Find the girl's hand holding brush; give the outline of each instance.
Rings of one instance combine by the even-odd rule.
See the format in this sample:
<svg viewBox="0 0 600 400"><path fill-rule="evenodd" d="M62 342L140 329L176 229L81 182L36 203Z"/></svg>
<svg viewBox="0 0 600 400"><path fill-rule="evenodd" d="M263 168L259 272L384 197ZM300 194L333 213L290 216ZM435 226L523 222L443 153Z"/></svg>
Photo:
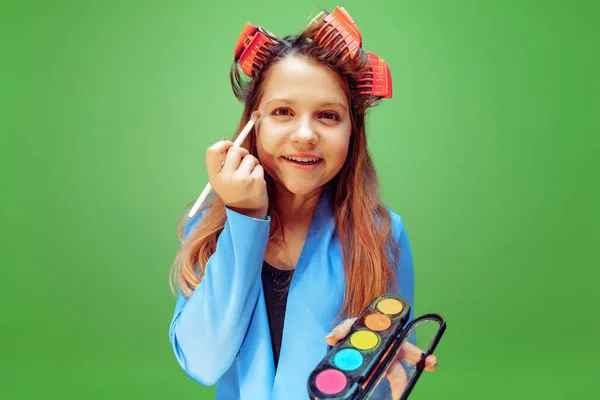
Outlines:
<svg viewBox="0 0 600 400"><path fill-rule="evenodd" d="M223 140L208 148L206 158L209 181L189 212L188 217L192 218L199 209L213 188L213 184L218 186L214 189L228 207L233 210L251 217L265 219L268 207L268 201L266 191L266 183L264 179L264 170L255 157L251 156L247 150L240 147L260 117L260 113L255 111L234 142Z"/></svg>
<svg viewBox="0 0 600 400"><path fill-rule="evenodd" d="M249 154L248 150L242 147L234 146L234 143L228 140L222 140L209 147L206 153L206 162L209 181L213 189L224 202L227 207L239 213L253 218L262 219L266 218L268 206L268 199L264 171L257 158Z"/></svg>

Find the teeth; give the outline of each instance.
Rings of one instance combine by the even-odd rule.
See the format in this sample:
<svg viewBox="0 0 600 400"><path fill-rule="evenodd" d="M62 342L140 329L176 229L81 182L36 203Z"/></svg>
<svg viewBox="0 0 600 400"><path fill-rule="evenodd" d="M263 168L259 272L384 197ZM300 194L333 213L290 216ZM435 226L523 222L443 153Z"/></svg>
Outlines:
<svg viewBox="0 0 600 400"><path fill-rule="evenodd" d="M284 156L284 158L295 161L308 163L311 162L316 162L320 160L319 158L306 158L292 157L288 157Z"/></svg>

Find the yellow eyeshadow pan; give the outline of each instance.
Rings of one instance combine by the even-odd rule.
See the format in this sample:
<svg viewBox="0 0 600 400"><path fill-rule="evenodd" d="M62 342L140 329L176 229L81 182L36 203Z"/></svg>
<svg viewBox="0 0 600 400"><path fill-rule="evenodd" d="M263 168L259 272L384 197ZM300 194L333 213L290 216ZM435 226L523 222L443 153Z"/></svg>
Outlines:
<svg viewBox="0 0 600 400"><path fill-rule="evenodd" d="M366 330L361 330L354 333L350 338L350 343L356 348L360 350L369 350L377 346L379 342L378 336L374 333L370 331Z"/></svg>
<svg viewBox="0 0 600 400"><path fill-rule="evenodd" d="M378 302L376 308L383 313L389 315L393 315L397 314L401 312L403 308L403 306L401 302L395 299L390 298L386 298Z"/></svg>

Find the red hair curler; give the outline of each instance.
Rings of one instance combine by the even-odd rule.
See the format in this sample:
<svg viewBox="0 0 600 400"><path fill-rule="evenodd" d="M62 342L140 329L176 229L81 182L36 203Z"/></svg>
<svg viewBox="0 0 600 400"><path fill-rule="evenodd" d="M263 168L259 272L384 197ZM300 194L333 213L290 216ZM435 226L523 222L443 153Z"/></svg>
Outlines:
<svg viewBox="0 0 600 400"><path fill-rule="evenodd" d="M343 7L336 7L331 14L324 12L320 13L310 24L323 22L323 26L311 38L324 48L330 51L334 51L340 44L344 44L340 51L347 50L347 53L340 59L340 64L349 56L351 60L355 58L359 49L362 45L362 40L361 33L351 17Z"/></svg>
<svg viewBox="0 0 600 400"><path fill-rule="evenodd" d="M268 55L268 50L269 46L276 43L275 36L262 27L257 27L247 22L237 41L234 52L234 59L238 61L244 73L251 77L255 76L256 72L265 65L265 59Z"/></svg>
<svg viewBox="0 0 600 400"><path fill-rule="evenodd" d="M359 93L377 97L388 98L392 98L392 86L391 73L389 67L385 61L373 53L366 51L370 61L367 69L361 74L364 76L356 80L360 83L355 88L360 89Z"/></svg>

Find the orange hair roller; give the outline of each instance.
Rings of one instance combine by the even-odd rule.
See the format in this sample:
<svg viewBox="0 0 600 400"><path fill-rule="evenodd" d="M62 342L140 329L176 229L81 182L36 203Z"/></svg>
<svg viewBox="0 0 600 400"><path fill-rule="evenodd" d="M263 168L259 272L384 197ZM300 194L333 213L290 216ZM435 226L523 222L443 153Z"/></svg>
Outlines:
<svg viewBox="0 0 600 400"><path fill-rule="evenodd" d="M255 26L247 22L241 33L236 44L234 52L234 59L239 62L244 73L252 78L256 71L264 66L265 60L268 54L268 47L276 42L273 35L264 28Z"/></svg>
<svg viewBox="0 0 600 400"><path fill-rule="evenodd" d="M392 83L390 70L388 64L382 59L373 53L366 51L370 61L367 69L361 74L364 76L356 80L360 83L355 87L360 89L360 94L365 94L385 98L392 98Z"/></svg>
<svg viewBox="0 0 600 400"><path fill-rule="evenodd" d="M344 44L340 52L346 49L348 53L344 55L340 61L341 64L348 56L351 60L355 58L359 48L362 46L362 38L359 30L351 17L343 7L337 7L329 14L323 12L318 15L311 22L311 24L322 21L323 25L316 33L312 39L324 48L332 51L336 49L340 44Z"/></svg>

